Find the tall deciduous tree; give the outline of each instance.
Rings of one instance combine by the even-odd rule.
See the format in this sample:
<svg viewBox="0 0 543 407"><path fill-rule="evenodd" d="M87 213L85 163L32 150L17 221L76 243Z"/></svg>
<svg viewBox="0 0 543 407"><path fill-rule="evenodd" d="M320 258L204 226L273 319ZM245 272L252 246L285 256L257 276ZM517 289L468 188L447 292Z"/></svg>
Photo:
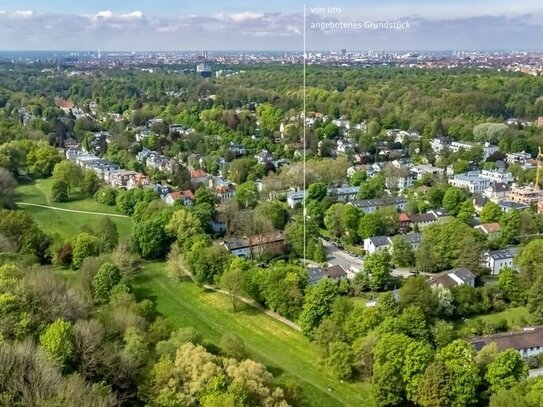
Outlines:
<svg viewBox="0 0 543 407"><path fill-rule="evenodd" d="M330 314L332 306L338 294L337 286L334 282L328 279L322 279L308 290L302 312L299 319L300 326L304 335L311 337L314 329L318 326L323 318Z"/></svg>
<svg viewBox="0 0 543 407"><path fill-rule="evenodd" d="M238 306L239 297L245 293L246 278L246 271L247 265L243 259L239 258L234 258L230 265L224 272L220 278L219 282L219 286L223 289L227 291L235 313Z"/></svg>
<svg viewBox="0 0 543 407"><path fill-rule="evenodd" d="M11 208L15 205L13 200L15 193L15 189L17 184L11 172L4 168L0 167L0 208Z"/></svg>

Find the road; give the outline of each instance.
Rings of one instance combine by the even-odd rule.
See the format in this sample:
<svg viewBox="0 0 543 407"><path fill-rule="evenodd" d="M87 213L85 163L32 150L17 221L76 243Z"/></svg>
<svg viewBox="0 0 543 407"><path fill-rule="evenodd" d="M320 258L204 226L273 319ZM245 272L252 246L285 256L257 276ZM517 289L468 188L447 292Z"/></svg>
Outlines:
<svg viewBox="0 0 543 407"><path fill-rule="evenodd" d="M327 263L334 265L339 265L348 271L358 272L362 270L363 263L361 258L351 255L345 251L340 249L333 245L329 242L323 239L322 241L327 255Z"/></svg>
<svg viewBox="0 0 543 407"><path fill-rule="evenodd" d="M83 214L94 215L114 217L125 218L129 218L129 216L119 214L115 214L98 212L93 212L77 210L68 209L51 206L37 204L22 202L16 202L17 205L28 206L38 207L43 208L60 211L76 213Z"/></svg>
<svg viewBox="0 0 543 407"><path fill-rule="evenodd" d="M349 278L354 277L354 274L363 270L363 258L354 256L345 251L340 249L324 239L322 239L327 256L327 263L334 265L339 265L347 271L351 271ZM407 278L414 274L410 272L411 268L394 268L391 272L391 276ZM419 273L425 275L432 275L428 273Z"/></svg>

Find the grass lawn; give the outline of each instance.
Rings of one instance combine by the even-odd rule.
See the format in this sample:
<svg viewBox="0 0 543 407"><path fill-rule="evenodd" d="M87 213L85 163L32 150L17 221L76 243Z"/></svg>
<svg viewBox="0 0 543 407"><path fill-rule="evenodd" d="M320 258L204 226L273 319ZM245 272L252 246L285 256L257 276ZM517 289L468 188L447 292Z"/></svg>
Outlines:
<svg viewBox="0 0 543 407"><path fill-rule="evenodd" d="M516 307L514 308L509 308L501 312L474 317L464 322L459 323L457 326L458 332L463 336L473 336L471 328L478 320L494 323L505 319L510 330L521 330L526 324L526 320L528 320L529 314L526 307Z"/></svg>
<svg viewBox="0 0 543 407"><path fill-rule="evenodd" d="M52 179L39 179L29 183L22 183L17 189L16 201L21 202L50 206L65 209L112 214L119 214L114 207L107 206L99 203L93 199L78 195L71 196L68 202L59 203L51 202L50 198L50 194ZM50 234L58 233L63 237L71 237L77 234L85 227L93 228L103 216L53 210L48 208L20 205L21 208L31 214L41 228L46 232ZM130 237L132 229L132 220L128 218L111 217L112 221L117 225L121 241Z"/></svg>
<svg viewBox="0 0 543 407"><path fill-rule="evenodd" d="M315 346L301 335L287 326L248 306L235 313L226 295L201 289L190 281L174 283L164 274L165 264L156 262L147 264L134 283L135 289L138 294L155 300L159 312L165 316L176 326L192 326L207 339L217 342L223 333L228 332L238 335L243 339L251 358L264 363L277 378L280 384L290 379L300 382L310 406L374 406L367 383L342 383L327 372L319 362L319 353ZM329 393L328 386L333 389Z"/></svg>

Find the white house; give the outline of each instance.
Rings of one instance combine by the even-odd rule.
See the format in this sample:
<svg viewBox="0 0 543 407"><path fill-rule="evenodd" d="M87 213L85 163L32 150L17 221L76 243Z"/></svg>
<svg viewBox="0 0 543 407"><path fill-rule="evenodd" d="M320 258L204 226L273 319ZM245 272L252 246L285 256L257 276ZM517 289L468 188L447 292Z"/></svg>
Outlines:
<svg viewBox="0 0 543 407"><path fill-rule="evenodd" d="M528 161L532 159L532 155L529 153L522 151L524 152L516 153L510 153L506 155L506 161L509 165L517 163L523 165L527 163Z"/></svg>
<svg viewBox="0 0 543 407"><path fill-rule="evenodd" d="M385 236L376 236L364 239L364 250L369 254L373 254L379 251L384 250L390 250L392 247L392 241L389 237Z"/></svg>
<svg viewBox="0 0 543 407"><path fill-rule="evenodd" d="M192 206L194 202L194 194L189 189L184 191L178 191L167 194L164 198L165 203L171 206L175 204L175 202L181 202L185 206Z"/></svg>
<svg viewBox="0 0 543 407"><path fill-rule="evenodd" d="M486 178L482 177L478 171L473 171L465 173L456 175L449 179L449 184L456 187L468 189L472 193L478 194L482 194L486 188L490 185L490 181Z"/></svg>
<svg viewBox="0 0 543 407"><path fill-rule="evenodd" d="M516 248L507 248L507 249L487 251L483 254L483 264L486 268L490 269L492 275L498 275L503 268L507 267L515 269L514 260L516 252Z"/></svg>
<svg viewBox="0 0 543 407"><path fill-rule="evenodd" d="M491 343L495 343L497 346L499 351L503 351L509 349L514 349L518 351L520 356L524 358L533 357L543 353L543 326L539 326L535 327L527 327L522 330L524 331L503 333L492 335L488 335L483 337L473 338L471 342L475 349L479 350L484 346Z"/></svg>
<svg viewBox="0 0 543 407"><path fill-rule="evenodd" d="M370 213L375 212L378 208L387 207L395 207L399 211L404 211L407 204L406 198L402 197L384 197L386 198L377 199L361 200L350 202L350 204L362 210L366 213Z"/></svg>
<svg viewBox="0 0 543 407"><path fill-rule="evenodd" d="M445 288L449 288L454 286L463 285L468 285L474 288L476 276L472 272L465 268L458 268L452 270L441 273L431 277L427 280L430 285L442 286Z"/></svg>
<svg viewBox="0 0 543 407"><path fill-rule="evenodd" d="M514 178L512 173L502 170L499 169L495 170L482 170L480 176L487 179L492 182L510 184L514 182Z"/></svg>

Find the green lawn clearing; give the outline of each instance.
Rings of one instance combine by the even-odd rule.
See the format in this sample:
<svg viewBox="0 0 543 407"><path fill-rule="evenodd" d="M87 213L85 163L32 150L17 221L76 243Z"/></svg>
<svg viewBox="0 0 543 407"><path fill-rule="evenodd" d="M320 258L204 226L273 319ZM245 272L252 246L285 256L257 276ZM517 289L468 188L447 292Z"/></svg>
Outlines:
<svg viewBox="0 0 543 407"><path fill-rule="evenodd" d="M110 215L121 215L115 208L101 204L93 199L78 195L71 196L68 202L59 203L51 202L50 194L52 179L39 179L29 183L21 184L17 189L16 201L23 203L18 206L32 215L40 227L49 234L58 234L64 237L71 237L77 234L86 227L93 228L102 217ZM121 240L130 238L132 229L132 219L116 216L109 216L117 226ZM61 211L45 207L23 205L30 204L48 206L68 210ZM77 211L92 212L92 214L75 212Z"/></svg>
<svg viewBox="0 0 543 407"><path fill-rule="evenodd" d="M243 339L251 358L264 363L281 384L289 380L294 380L302 386L310 406L373 406L369 385L364 383L348 383L337 380L320 364L319 352L316 347L300 334L284 324L249 306L242 306L242 310L235 313L226 295L199 288L191 281L175 283L165 276L165 263L148 263L134 282L136 293L155 300L159 312L166 317L176 326L192 326L206 338L217 342L224 332L234 333Z"/></svg>

